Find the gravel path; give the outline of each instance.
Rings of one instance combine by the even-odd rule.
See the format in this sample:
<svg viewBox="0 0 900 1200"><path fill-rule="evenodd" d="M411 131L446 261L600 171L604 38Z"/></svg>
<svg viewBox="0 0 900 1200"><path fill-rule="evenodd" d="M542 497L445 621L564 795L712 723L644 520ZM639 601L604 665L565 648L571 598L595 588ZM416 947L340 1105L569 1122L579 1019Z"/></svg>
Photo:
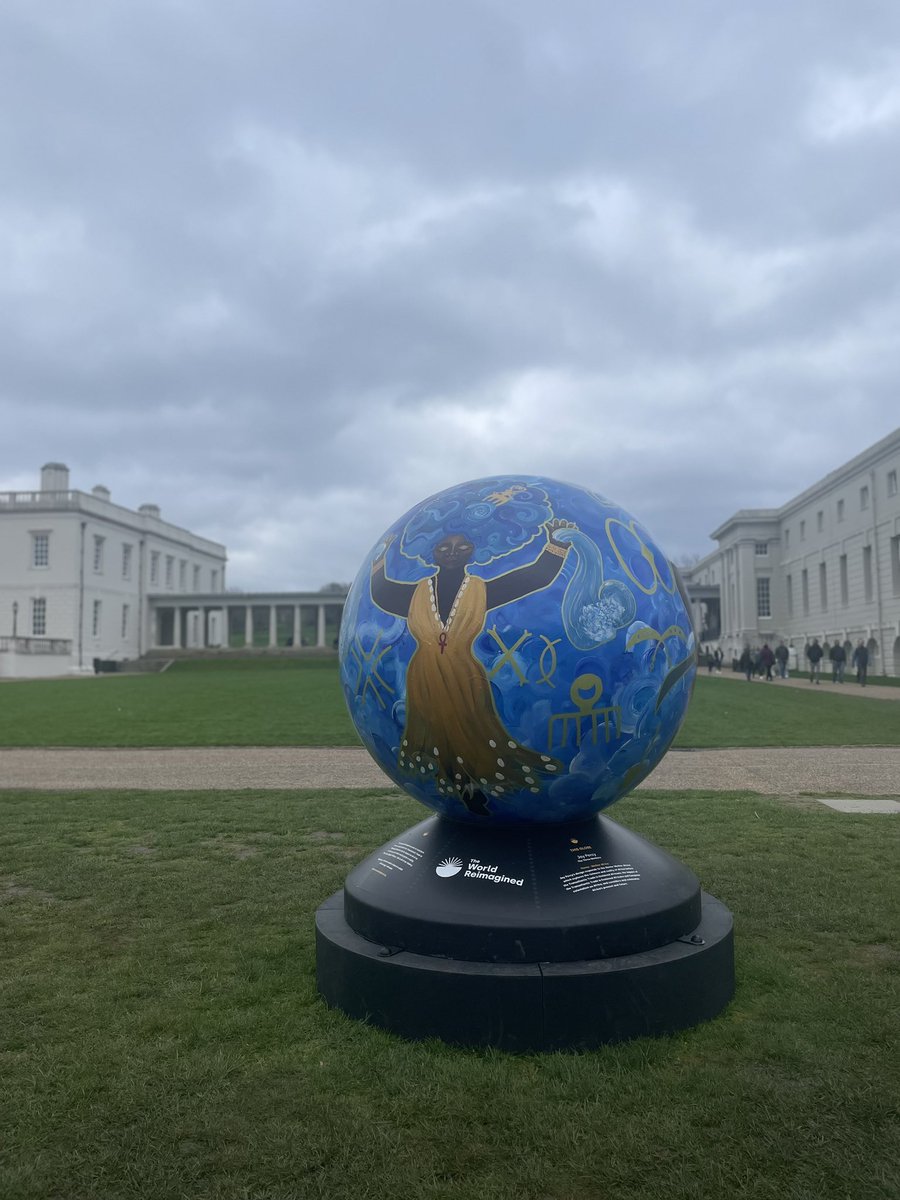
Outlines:
<svg viewBox="0 0 900 1200"><path fill-rule="evenodd" d="M304 790L332 788L380 788L393 786L362 747L326 748L0 749L0 787L10 789L51 790ZM900 747L828 747L822 748L730 749L695 751L671 750L642 787L670 790L744 790L773 795L834 794L900 797Z"/></svg>

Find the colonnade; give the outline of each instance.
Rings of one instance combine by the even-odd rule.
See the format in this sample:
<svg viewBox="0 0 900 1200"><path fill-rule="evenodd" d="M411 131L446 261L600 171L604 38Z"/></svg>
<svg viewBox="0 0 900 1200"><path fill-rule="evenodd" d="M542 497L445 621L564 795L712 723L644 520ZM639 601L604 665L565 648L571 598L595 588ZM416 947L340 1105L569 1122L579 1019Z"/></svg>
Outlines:
<svg viewBox="0 0 900 1200"><path fill-rule="evenodd" d="M329 643L329 609L334 610L331 615L332 641L336 636L345 597L341 595L326 599L306 600L256 600L249 596L239 604L229 597L228 603L169 598L151 602L149 618L150 649L266 648L313 646L324 649ZM314 641L310 636L311 617L314 612Z"/></svg>

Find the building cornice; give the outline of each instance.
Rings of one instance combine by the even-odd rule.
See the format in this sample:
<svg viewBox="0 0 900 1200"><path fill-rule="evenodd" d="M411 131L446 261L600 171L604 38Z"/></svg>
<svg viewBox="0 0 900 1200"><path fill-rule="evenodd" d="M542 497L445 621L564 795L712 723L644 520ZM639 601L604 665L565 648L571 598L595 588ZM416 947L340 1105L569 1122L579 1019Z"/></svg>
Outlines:
<svg viewBox="0 0 900 1200"><path fill-rule="evenodd" d="M781 517L782 509L746 509L739 511L732 516L710 535L713 539L720 540L730 530L740 525L755 524L777 524Z"/></svg>
<svg viewBox="0 0 900 1200"><path fill-rule="evenodd" d="M114 523L137 533L155 534L161 538L226 561L227 551L225 546L164 520L152 513L136 512L101 497L74 489L65 491L36 491L0 492L0 514L27 512L64 515L81 514Z"/></svg>
<svg viewBox="0 0 900 1200"><path fill-rule="evenodd" d="M146 598L154 606L176 605L180 606L235 607L296 604L344 606L348 592L310 592L306 591L284 592L181 592L151 591Z"/></svg>
<svg viewBox="0 0 900 1200"><path fill-rule="evenodd" d="M739 510L709 535L718 542L735 526L752 522L765 523L778 523L800 508L831 492L842 484L850 481L865 471L873 469L892 454L900 453L900 427L873 445L830 473L779 508Z"/></svg>
<svg viewBox="0 0 900 1200"><path fill-rule="evenodd" d="M782 517L790 515L793 511L834 490L834 488L850 481L865 471L873 469L893 454L900 454L900 429L897 429L849 461L828 474L816 483L785 504L780 511Z"/></svg>

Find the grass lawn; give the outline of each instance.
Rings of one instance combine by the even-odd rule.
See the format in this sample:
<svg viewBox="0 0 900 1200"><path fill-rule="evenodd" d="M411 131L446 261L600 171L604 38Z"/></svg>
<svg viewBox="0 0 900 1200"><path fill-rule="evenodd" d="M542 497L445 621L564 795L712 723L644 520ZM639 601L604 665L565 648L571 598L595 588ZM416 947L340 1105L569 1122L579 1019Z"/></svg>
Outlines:
<svg viewBox="0 0 900 1200"><path fill-rule="evenodd" d="M160 675L112 675L78 679L15 682L0 686L0 746L353 745L358 741L343 702L335 659L260 659L179 663ZM682 748L738 746L896 745L900 739L900 704L817 689L810 691L699 675L690 710L675 745Z"/></svg>
<svg viewBox="0 0 900 1200"><path fill-rule="evenodd" d="M336 659L310 658L300 661L280 658L176 663L164 673L141 675L115 674L77 679L15 682L0 687L0 746L72 746L345 745L358 744L340 689Z"/></svg>
<svg viewBox="0 0 900 1200"><path fill-rule="evenodd" d="M686 719L674 743L675 747L684 749L744 746L788 746L897 745L900 741L900 701L876 700L810 687L809 691L771 683L736 681L700 676L697 681Z"/></svg>
<svg viewBox="0 0 900 1200"><path fill-rule="evenodd" d="M0 794L0 944L3 959L0 1035L0 1194L7 1200L138 1197L165 1200L409 1197L505 1200L640 1200L661 1195L676 1200L896 1200L900 1166L896 1100L900 898L896 885L897 824L884 816L854 816L758 796L644 793L617 806L615 817L675 852L735 914L737 997L719 1018L676 1037L635 1042L582 1055L517 1056L404 1042L324 1008L314 988L313 912L362 855L421 816L421 808L395 792L320 794Z"/></svg>

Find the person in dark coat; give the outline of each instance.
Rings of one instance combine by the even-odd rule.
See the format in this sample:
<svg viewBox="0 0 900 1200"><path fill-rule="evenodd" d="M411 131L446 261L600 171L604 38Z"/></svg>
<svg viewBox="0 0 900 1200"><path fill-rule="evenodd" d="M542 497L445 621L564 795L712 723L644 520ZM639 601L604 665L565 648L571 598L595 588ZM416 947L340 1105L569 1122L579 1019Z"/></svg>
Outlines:
<svg viewBox="0 0 900 1200"><path fill-rule="evenodd" d="M789 651L783 640L781 640L775 650L774 653L777 666L778 676L783 679L787 679L787 665L789 658Z"/></svg>
<svg viewBox="0 0 900 1200"><path fill-rule="evenodd" d="M810 667L810 682L818 685L820 681L820 665L823 654L822 648L819 644L817 638L814 638L812 644L806 646L806 654Z"/></svg>
<svg viewBox="0 0 900 1200"><path fill-rule="evenodd" d="M867 671L869 656L868 650L862 640L860 639L853 653L851 664L856 668L857 678L857 682L862 686L866 686Z"/></svg>
<svg viewBox="0 0 900 1200"><path fill-rule="evenodd" d="M760 670L765 672L765 681L772 681L772 667L775 661L775 655L766 642L760 650L759 660Z"/></svg>
<svg viewBox="0 0 900 1200"><path fill-rule="evenodd" d="M753 657L749 645L745 645L739 660L739 667L745 674L747 681L751 680L753 669Z"/></svg>
<svg viewBox="0 0 900 1200"><path fill-rule="evenodd" d="M835 642L830 649L829 656L832 667L832 682L843 684L846 659L846 653L843 646L840 642Z"/></svg>

